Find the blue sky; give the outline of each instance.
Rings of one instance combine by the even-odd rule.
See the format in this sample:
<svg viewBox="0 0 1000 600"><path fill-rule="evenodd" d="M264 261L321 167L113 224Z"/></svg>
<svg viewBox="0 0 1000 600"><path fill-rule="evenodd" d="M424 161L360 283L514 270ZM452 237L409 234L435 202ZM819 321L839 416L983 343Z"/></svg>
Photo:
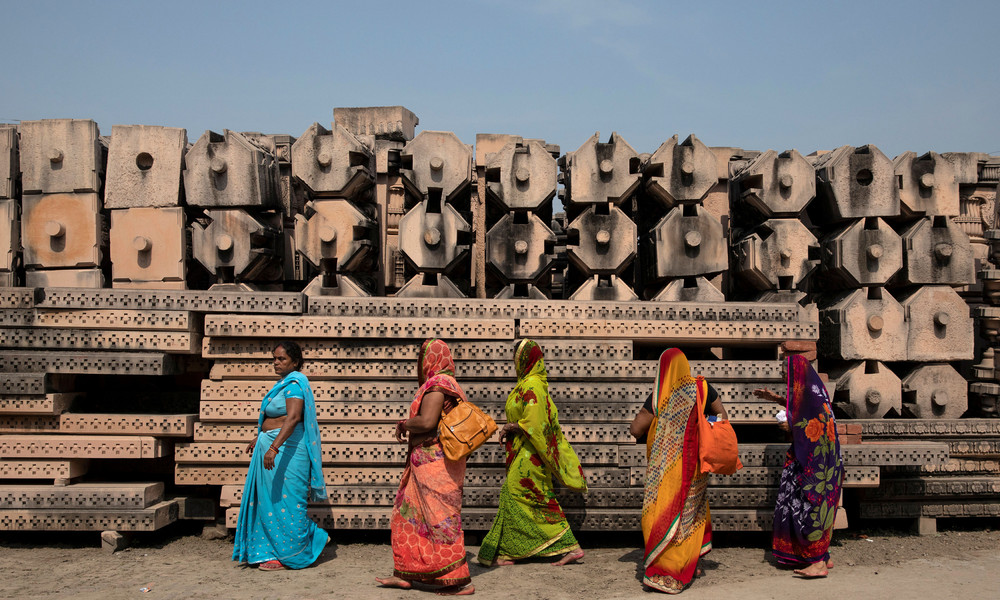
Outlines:
<svg viewBox="0 0 1000 600"><path fill-rule="evenodd" d="M419 129L451 130L471 145L477 133L508 133L545 139L571 152L598 130L605 139L616 130L639 152L651 152L672 135L694 133L708 145L809 152L844 145L877 144L890 158L906 150L1000 152L1000 2L605 2L590 0L374 2L65 2L0 0L4 20L0 44L5 66L0 92L0 121L69 117L96 119L105 135L115 123L185 127L192 142L208 128L300 135L314 120L329 126L335 106L404 105L420 117Z"/></svg>

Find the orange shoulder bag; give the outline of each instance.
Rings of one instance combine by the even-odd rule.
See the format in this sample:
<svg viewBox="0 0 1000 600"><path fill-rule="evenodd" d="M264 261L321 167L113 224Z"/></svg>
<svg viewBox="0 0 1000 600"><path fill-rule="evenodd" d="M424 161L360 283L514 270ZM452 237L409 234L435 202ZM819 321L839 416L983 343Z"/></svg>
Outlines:
<svg viewBox="0 0 1000 600"><path fill-rule="evenodd" d="M713 473L723 475L731 475L743 467L738 455L738 446L736 434L732 426L728 420L708 421L705 415L705 404L707 400L707 384L703 377L698 376L697 381L699 395L698 410L699 442L699 470L703 473Z"/></svg>

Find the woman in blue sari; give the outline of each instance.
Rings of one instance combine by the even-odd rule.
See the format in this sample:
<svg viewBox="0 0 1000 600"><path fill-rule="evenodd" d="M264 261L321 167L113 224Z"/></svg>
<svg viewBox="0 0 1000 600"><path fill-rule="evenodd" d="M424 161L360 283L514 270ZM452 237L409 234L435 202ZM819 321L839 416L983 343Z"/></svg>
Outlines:
<svg viewBox="0 0 1000 600"><path fill-rule="evenodd" d="M326 488L322 472L321 445L312 390L307 379L300 371L303 361L301 348L295 342L281 341L273 349L274 371L281 378L265 396L261 405L256 439L246 447L251 459L242 498L234 544L233 560L259 565L259 570L302 569L316 561L329 539L329 535L307 516L308 500L326 498Z"/></svg>

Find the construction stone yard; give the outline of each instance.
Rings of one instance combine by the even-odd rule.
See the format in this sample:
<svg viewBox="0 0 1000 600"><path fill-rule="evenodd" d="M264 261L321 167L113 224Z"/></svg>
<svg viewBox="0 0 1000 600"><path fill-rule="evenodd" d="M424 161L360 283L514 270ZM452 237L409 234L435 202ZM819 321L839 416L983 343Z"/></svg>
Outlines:
<svg viewBox="0 0 1000 600"><path fill-rule="evenodd" d="M540 561L508 568L534 582L529 598L646 597L639 582L645 446L636 445L627 427L652 388L659 354L676 346L719 392L739 437L743 469L731 476L713 476L708 493L717 544L688 598L741 594L745 598L842 597L864 589L866 597L995 597L1000 579L994 563L1000 543L1000 372L994 358L1000 335L1000 156L915 149L890 159L874 146L844 146L805 155L790 149L742 149L665 132L660 147L635 149L618 133L559 143L507 134L480 134L467 141L446 130L417 130L419 117L402 106L334 108L333 119L292 134L208 130L190 142L185 128L114 124L106 136L92 119L43 119L0 128L0 245L0 535L0 597L132 598L143 593L162 598L396 598L408 594L374 587L373 577L391 572L388 524L407 449L392 437L414 394L416 348L430 336L447 340L469 397L502 424L505 398L515 382L511 343L529 337L542 346L563 431L582 461L590 492L558 496L587 553L584 563L557 568ZM260 402L274 381L270 351L284 338L301 344L315 397L328 498L310 505L309 516L331 533L332 542L316 565L301 572L246 572L229 560ZM771 403L753 396L758 387L785 394L781 360L793 353L813 360L833 399L846 476L831 550L835 567L826 581L798 581L769 561L769 533L785 449ZM470 457L461 519L471 553L492 523L505 470L502 445L489 442ZM524 597L499 571L472 567L478 597Z"/></svg>

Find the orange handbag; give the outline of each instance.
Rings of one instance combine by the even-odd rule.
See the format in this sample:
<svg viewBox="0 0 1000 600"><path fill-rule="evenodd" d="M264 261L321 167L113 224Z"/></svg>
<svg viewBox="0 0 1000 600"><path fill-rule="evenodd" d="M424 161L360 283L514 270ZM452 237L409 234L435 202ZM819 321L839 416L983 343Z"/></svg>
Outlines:
<svg viewBox="0 0 1000 600"><path fill-rule="evenodd" d="M469 401L460 401L446 415L442 410L442 415L438 425L439 438L446 458L456 461L466 456L489 440L497 430L497 426L494 420L477 406Z"/></svg>
<svg viewBox="0 0 1000 600"><path fill-rule="evenodd" d="M737 438L734 429L728 420L708 421L705 415L705 403L707 399L707 384L703 377L697 377L697 383L699 394L698 410L699 442L699 470L703 473L713 473L723 475L731 475L744 466L739 458Z"/></svg>

